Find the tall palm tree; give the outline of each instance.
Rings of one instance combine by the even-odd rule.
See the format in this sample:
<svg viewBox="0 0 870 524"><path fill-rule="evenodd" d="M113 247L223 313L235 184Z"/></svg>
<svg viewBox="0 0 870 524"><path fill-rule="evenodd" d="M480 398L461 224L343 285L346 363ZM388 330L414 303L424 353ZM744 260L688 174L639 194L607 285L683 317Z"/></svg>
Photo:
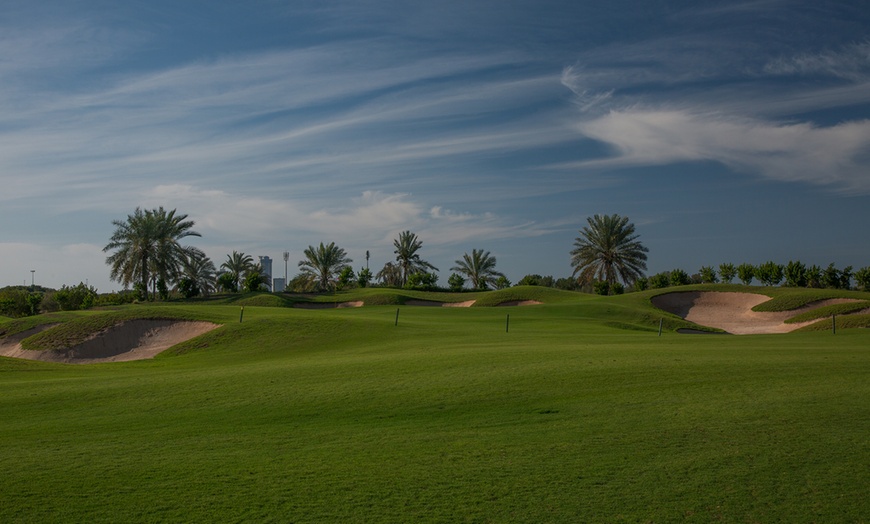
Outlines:
<svg viewBox="0 0 870 524"><path fill-rule="evenodd" d="M502 273L495 270L496 262L496 258L487 251L473 249L472 254L465 253L462 259L455 261L456 266L452 267L450 271L457 271L467 276L470 280L474 289L488 289L490 284L495 282L498 277L505 277Z"/></svg>
<svg viewBox="0 0 870 524"><path fill-rule="evenodd" d="M256 268L252 256L248 255L243 252L236 252L235 249L232 253L227 255L227 259L221 264L220 268L222 273L227 273L231 275L235 290L239 288L241 281L246 274Z"/></svg>
<svg viewBox="0 0 870 524"><path fill-rule="evenodd" d="M581 273L578 280L582 283L587 283L597 278L611 285L615 284L618 277L628 286L642 276L645 269L648 249L638 242L634 224L630 223L628 218L617 215L597 215L587 218L588 225L580 231L581 236L577 237L574 244L575 248L571 252L571 264L574 269L573 274Z"/></svg>
<svg viewBox="0 0 870 524"><path fill-rule="evenodd" d="M401 279L400 286L404 286L410 275L419 272L427 272L430 270L439 271L436 267L421 258L417 251L421 248L422 243L415 234L409 231L403 231L398 238L394 240L396 260L401 271Z"/></svg>
<svg viewBox="0 0 870 524"><path fill-rule="evenodd" d="M141 289L142 293L147 297L149 283L155 283L160 279L167 281L177 276L181 262L184 258L188 247L181 245L180 240L189 236L202 236L191 229L195 223L187 219L186 214L176 215L176 209L168 212L162 207L150 210L143 210L137 207L133 214L129 215L125 221L115 219L112 223L116 228L107 245L103 248L103 252L116 251L106 258L106 263L111 267L110 278L125 285L134 284Z"/></svg>
<svg viewBox="0 0 870 524"><path fill-rule="evenodd" d="M310 246L302 252L307 257L303 260L299 261L298 265L302 272L316 279L321 290L326 290L343 268L351 263L352 259L348 258L345 250L337 246L333 242L326 246L321 242L319 247Z"/></svg>

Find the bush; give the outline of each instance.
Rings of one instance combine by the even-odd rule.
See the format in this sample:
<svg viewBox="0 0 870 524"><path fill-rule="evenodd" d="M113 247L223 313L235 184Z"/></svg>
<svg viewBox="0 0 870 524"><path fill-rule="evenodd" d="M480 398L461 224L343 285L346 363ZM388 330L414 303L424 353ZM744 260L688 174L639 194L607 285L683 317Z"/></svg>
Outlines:
<svg viewBox="0 0 870 524"><path fill-rule="evenodd" d="M609 295L610 291L610 286L608 282L604 281L594 281L593 284L593 290L595 294L602 295Z"/></svg>
<svg viewBox="0 0 870 524"><path fill-rule="evenodd" d="M461 292L465 284L465 278L458 274L452 273L448 279L448 285L450 290L454 292Z"/></svg>
<svg viewBox="0 0 870 524"><path fill-rule="evenodd" d="M649 281L646 277L642 277L637 279L634 283L634 289L637 291L642 291L646 290L649 286Z"/></svg>
<svg viewBox="0 0 870 524"><path fill-rule="evenodd" d="M657 289L666 288L670 286L670 273L666 272L662 272L655 275L649 278L649 287L652 289Z"/></svg>
<svg viewBox="0 0 870 524"><path fill-rule="evenodd" d="M675 269L670 272L670 286L676 286L687 285L691 282L688 274L684 270L680 269Z"/></svg>
<svg viewBox="0 0 870 524"><path fill-rule="evenodd" d="M499 290L508 288L512 285L509 279L503 275L500 275L496 280L494 284L495 289Z"/></svg>
<svg viewBox="0 0 870 524"><path fill-rule="evenodd" d="M80 283L72 288L65 285L59 290L54 293L53 299L57 304L61 310L67 311L88 309L94 306L97 298L97 290L93 287L86 286L84 283Z"/></svg>
<svg viewBox="0 0 870 524"><path fill-rule="evenodd" d="M339 274L337 283L338 289L346 289L350 287L355 281L355 274L350 266L345 266Z"/></svg>
<svg viewBox="0 0 870 524"><path fill-rule="evenodd" d="M6 288L0 291L0 315L11 317L22 317L35 315L39 313L40 304L43 297L43 293L37 292L31 292L25 289L19 287L17 288Z"/></svg>
<svg viewBox="0 0 870 524"><path fill-rule="evenodd" d="M431 291L435 289L438 278L436 273L419 272L410 275L404 287L405 289L414 290Z"/></svg>

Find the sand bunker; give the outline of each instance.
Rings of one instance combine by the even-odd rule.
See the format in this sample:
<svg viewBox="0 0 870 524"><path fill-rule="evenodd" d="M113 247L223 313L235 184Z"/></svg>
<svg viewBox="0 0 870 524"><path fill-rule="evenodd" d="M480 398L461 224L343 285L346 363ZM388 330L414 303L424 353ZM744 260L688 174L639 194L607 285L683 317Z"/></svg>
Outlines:
<svg viewBox="0 0 870 524"><path fill-rule="evenodd" d="M353 301L351 302L334 303L324 302L298 302L293 304L293 307L305 309L323 309L346 308L351 308L362 307L365 303L362 301Z"/></svg>
<svg viewBox="0 0 870 524"><path fill-rule="evenodd" d="M753 334L786 333L818 321L786 324L786 320L804 312L828 305L858 301L854 299L832 299L816 301L797 309L781 312L752 312L753 307L769 300L768 296L752 293L728 292L676 292L656 296L651 299L652 304L656 307L679 316L684 319L699 325L720 329L733 334Z"/></svg>
<svg viewBox="0 0 870 524"><path fill-rule="evenodd" d="M26 331L0 340L0 356L4 356L51 362L74 363L87 363L110 362L138 360L152 358L161 352L175 345L215 329L220 325L207 322L201 322L162 320L133 320L116 325L71 348L39 351L21 349L20 341L46 328L42 327Z"/></svg>
<svg viewBox="0 0 870 524"><path fill-rule="evenodd" d="M413 306L436 307L469 307L473 305L476 301L472 300L461 302L443 302L424 300L406 300L405 305Z"/></svg>
<svg viewBox="0 0 870 524"><path fill-rule="evenodd" d="M511 301L503 302L497 305L498 307L509 306L522 306L539 305L543 303L535 300L522 300L520 301Z"/></svg>

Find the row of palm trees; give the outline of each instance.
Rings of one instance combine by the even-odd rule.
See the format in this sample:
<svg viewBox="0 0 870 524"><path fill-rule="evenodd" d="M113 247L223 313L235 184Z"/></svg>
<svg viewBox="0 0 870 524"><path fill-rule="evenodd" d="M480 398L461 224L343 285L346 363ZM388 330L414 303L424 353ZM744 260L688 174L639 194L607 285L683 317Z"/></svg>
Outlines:
<svg viewBox="0 0 870 524"><path fill-rule="evenodd" d="M126 286L131 285L145 298L167 293L171 283L185 296L207 295L219 287L225 290L257 289L268 281L261 268L250 255L233 251L217 272L213 262L199 249L181 243L185 238L202 236L193 230L194 222L186 215L160 208L150 210L137 209L124 221L116 220L112 222L116 228L103 252L115 251L105 259L111 270L110 277ZM633 224L619 215L596 215L589 218L571 253L571 262L579 282L604 281L612 285L620 279L628 285L644 275L647 249L638 241ZM304 259L299 262L300 276L319 290L333 289L342 274L352 274L351 261L345 250L332 243L309 247L304 250ZM385 286L404 287L413 276L438 271L436 267L421 257L422 241L412 231L404 231L393 241L395 261L387 262L375 277ZM487 289L506 276L495 269L497 260L489 251L474 249L455 262L451 270L467 277L473 289ZM371 276L365 268L365 278L359 281L364 285Z"/></svg>
<svg viewBox="0 0 870 524"><path fill-rule="evenodd" d="M395 261L387 262L375 276L383 285L391 287L405 287L414 275L438 271L437 267L422 258L419 252L422 247L422 241L412 231L404 231L393 241ZM340 276L352 262L345 251L333 243L326 245L310 246L303 252L306 258L298 263L302 273L317 283L319 289L325 290L336 284ZM465 253L462 259L456 260L456 265L450 269L466 276L474 289L487 289L500 277L505 277L502 273L495 270L496 258L488 251L473 249L472 254ZM360 283L366 281L361 278Z"/></svg>

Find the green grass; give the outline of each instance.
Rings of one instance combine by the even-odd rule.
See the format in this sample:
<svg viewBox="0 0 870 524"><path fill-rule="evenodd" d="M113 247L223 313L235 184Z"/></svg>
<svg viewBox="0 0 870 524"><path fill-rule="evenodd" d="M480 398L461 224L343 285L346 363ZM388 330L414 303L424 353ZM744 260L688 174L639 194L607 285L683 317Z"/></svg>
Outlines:
<svg viewBox="0 0 870 524"><path fill-rule="evenodd" d="M508 308L401 308L397 327L395 306L312 311L279 307L246 307L242 324L239 303L128 308L94 315L71 315L74 331L84 330L82 322L105 315L169 315L213 321L226 325L147 361L74 366L0 358L1 522L324 522L864 522L870 511L865 489L870 483L870 351L870 330L838 328L838 332L729 337L703 337L656 333L660 317L671 330L684 324L649 307L649 292L616 297L560 296L544 306Z"/></svg>

